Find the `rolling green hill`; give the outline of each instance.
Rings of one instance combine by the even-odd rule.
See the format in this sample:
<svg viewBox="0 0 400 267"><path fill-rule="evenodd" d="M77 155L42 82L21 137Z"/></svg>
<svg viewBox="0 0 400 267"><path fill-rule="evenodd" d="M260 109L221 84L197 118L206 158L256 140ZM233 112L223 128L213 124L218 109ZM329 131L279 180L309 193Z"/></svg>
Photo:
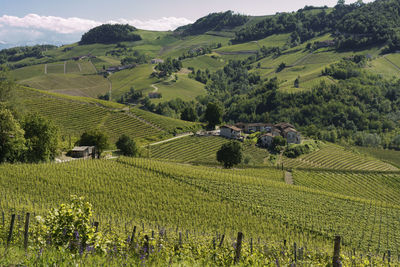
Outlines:
<svg viewBox="0 0 400 267"><path fill-rule="evenodd" d="M135 139L140 143L147 143L164 138L175 132L186 131L197 128L196 124L164 117L144 111L134 109L130 112L122 105L110 102L86 98L69 96L67 97L60 94L50 93L34 89L26 88L19 88L17 94L18 108L23 112L36 112L47 118L52 120L55 124L61 128L62 135L67 136L69 135L77 137L85 131L93 129L99 129L105 132L109 137L112 143L116 141L120 135L125 134Z"/></svg>

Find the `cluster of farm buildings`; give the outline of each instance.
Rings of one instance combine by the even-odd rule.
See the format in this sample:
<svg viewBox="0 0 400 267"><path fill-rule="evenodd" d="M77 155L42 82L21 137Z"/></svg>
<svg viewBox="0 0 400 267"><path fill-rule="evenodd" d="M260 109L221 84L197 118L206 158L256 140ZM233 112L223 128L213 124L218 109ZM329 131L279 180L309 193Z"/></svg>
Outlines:
<svg viewBox="0 0 400 267"><path fill-rule="evenodd" d="M259 138L259 144L265 147L268 147L272 144L274 137L281 136L286 139L287 143L292 144L301 144L301 138L300 133L296 130L294 126L288 123L284 122L284 123L273 124L263 123L238 123L235 125L225 125L220 128L220 135L227 138L240 140L243 138L242 135L243 133L250 134L256 132L260 132L262 133Z"/></svg>

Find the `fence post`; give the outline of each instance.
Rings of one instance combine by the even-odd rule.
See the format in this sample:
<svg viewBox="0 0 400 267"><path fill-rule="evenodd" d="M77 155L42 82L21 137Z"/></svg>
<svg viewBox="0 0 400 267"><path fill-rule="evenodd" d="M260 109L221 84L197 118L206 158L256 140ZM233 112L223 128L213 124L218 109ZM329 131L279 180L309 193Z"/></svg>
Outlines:
<svg viewBox="0 0 400 267"><path fill-rule="evenodd" d="M7 240L7 247L11 241L12 237L13 231L15 220L15 214L12 214L11 222L10 223L10 227L9 234Z"/></svg>
<svg viewBox="0 0 400 267"><path fill-rule="evenodd" d="M236 265L239 262L241 254L241 250L243 237L244 236L243 233L239 232L238 233L236 248L235 255L235 259L234 261Z"/></svg>
<svg viewBox="0 0 400 267"><path fill-rule="evenodd" d="M297 261L297 245L295 241L294 243L294 258L295 264Z"/></svg>
<svg viewBox="0 0 400 267"><path fill-rule="evenodd" d="M223 234L221 238L221 240L219 244L219 247L222 247L225 235Z"/></svg>
<svg viewBox="0 0 400 267"><path fill-rule="evenodd" d="M146 257L147 259L149 255L149 239L148 235L145 235L144 237L145 241L144 246Z"/></svg>
<svg viewBox="0 0 400 267"><path fill-rule="evenodd" d="M24 249L27 250L28 246L29 227L30 219L30 213L26 213L25 227L24 232Z"/></svg>
<svg viewBox="0 0 400 267"><path fill-rule="evenodd" d="M98 232L99 222L95 221L97 222L94 222L95 232L96 234Z"/></svg>
<svg viewBox="0 0 400 267"><path fill-rule="evenodd" d="M341 266L340 259L340 247L341 237L339 236L335 236L334 249L333 261L332 263L333 267L337 267Z"/></svg>
<svg viewBox="0 0 400 267"><path fill-rule="evenodd" d="M134 244L134 240L136 231L136 226L134 226L132 233L130 242L130 246L132 246Z"/></svg>
<svg viewBox="0 0 400 267"><path fill-rule="evenodd" d="M5 216L3 210L2 212L2 224L4 228L5 226Z"/></svg>

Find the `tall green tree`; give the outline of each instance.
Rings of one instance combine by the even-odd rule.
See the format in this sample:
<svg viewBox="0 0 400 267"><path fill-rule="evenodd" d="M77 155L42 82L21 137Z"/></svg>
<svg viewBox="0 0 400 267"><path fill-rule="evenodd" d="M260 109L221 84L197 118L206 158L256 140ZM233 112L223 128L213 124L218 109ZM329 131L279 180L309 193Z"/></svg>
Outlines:
<svg viewBox="0 0 400 267"><path fill-rule="evenodd" d="M13 163L21 160L24 153L26 149L25 145L24 130L20 126L17 120L15 119L10 111L0 104L0 163L7 162Z"/></svg>
<svg viewBox="0 0 400 267"><path fill-rule="evenodd" d="M42 117L37 114L30 114L24 118L22 125L25 132L24 136L26 140L27 151L26 152L25 159L29 162L45 162L49 161L54 160L57 154L59 135L59 129L50 121Z"/></svg>
<svg viewBox="0 0 400 267"><path fill-rule="evenodd" d="M133 140L128 136L124 134L125 135L120 136L117 142L116 143L116 147L121 151L124 156L134 156L138 155L138 149L134 140Z"/></svg>
<svg viewBox="0 0 400 267"><path fill-rule="evenodd" d="M222 122L222 118L223 112L222 107L216 103L208 103L205 113L205 119L208 123L208 128L211 129L215 129L215 126L221 123Z"/></svg>
<svg viewBox="0 0 400 267"><path fill-rule="evenodd" d="M93 131L88 131L83 133L77 143L77 145L84 146L95 146L98 157L100 157L104 150L108 148L109 147L108 136L104 133L99 130L91 130Z"/></svg>
<svg viewBox="0 0 400 267"><path fill-rule="evenodd" d="M242 146L239 142L235 141L231 141L231 142L223 144L219 150L217 152L217 161L223 163L225 168L230 168L242 162L243 155L242 152Z"/></svg>

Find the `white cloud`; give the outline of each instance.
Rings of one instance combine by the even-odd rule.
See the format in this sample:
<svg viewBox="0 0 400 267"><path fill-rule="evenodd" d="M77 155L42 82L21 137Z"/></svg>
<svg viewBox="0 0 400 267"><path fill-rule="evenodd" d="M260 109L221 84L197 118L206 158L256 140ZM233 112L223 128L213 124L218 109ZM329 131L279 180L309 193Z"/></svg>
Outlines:
<svg viewBox="0 0 400 267"><path fill-rule="evenodd" d="M121 19L114 21L110 21L107 23L116 23L129 24L137 28L147 30L165 31L172 30L176 29L177 27L189 24L193 22L185 18L167 17L162 17L164 18L158 19L146 20L146 21L134 19L132 20Z"/></svg>
<svg viewBox="0 0 400 267"><path fill-rule="evenodd" d="M101 25L103 23L116 23L129 24L140 29L160 31L174 30L177 27L191 23L193 22L185 18L165 17L158 19L143 20L133 19L119 19L106 22L101 22L93 20L78 18L74 17L70 18L66 18L51 16L42 16L35 14L29 14L23 17L4 15L0 17L0 44L11 44L20 45L36 43L39 44L45 43L58 44L64 44L78 41L83 33L94 27Z"/></svg>
<svg viewBox="0 0 400 267"><path fill-rule="evenodd" d="M24 17L20 17L4 15L0 18L0 27L8 27L44 30L52 31L63 34L68 34L86 31L103 23L102 22L74 17L70 18L66 18L50 16L42 16L35 14L29 14ZM164 17L160 19L143 20L131 19L119 19L107 22L110 23L122 23L131 25L141 29L152 30L158 30L163 31L168 30L172 30L180 26L191 23L193 22L185 18L168 17Z"/></svg>
<svg viewBox="0 0 400 267"><path fill-rule="evenodd" d="M96 21L78 18L65 18L50 16L40 16L36 14L29 14L21 18L13 16L3 15L0 19L0 26L9 27L35 29L47 30L56 32L64 34L68 34L87 31L88 29L92 28L101 24L102 23Z"/></svg>

